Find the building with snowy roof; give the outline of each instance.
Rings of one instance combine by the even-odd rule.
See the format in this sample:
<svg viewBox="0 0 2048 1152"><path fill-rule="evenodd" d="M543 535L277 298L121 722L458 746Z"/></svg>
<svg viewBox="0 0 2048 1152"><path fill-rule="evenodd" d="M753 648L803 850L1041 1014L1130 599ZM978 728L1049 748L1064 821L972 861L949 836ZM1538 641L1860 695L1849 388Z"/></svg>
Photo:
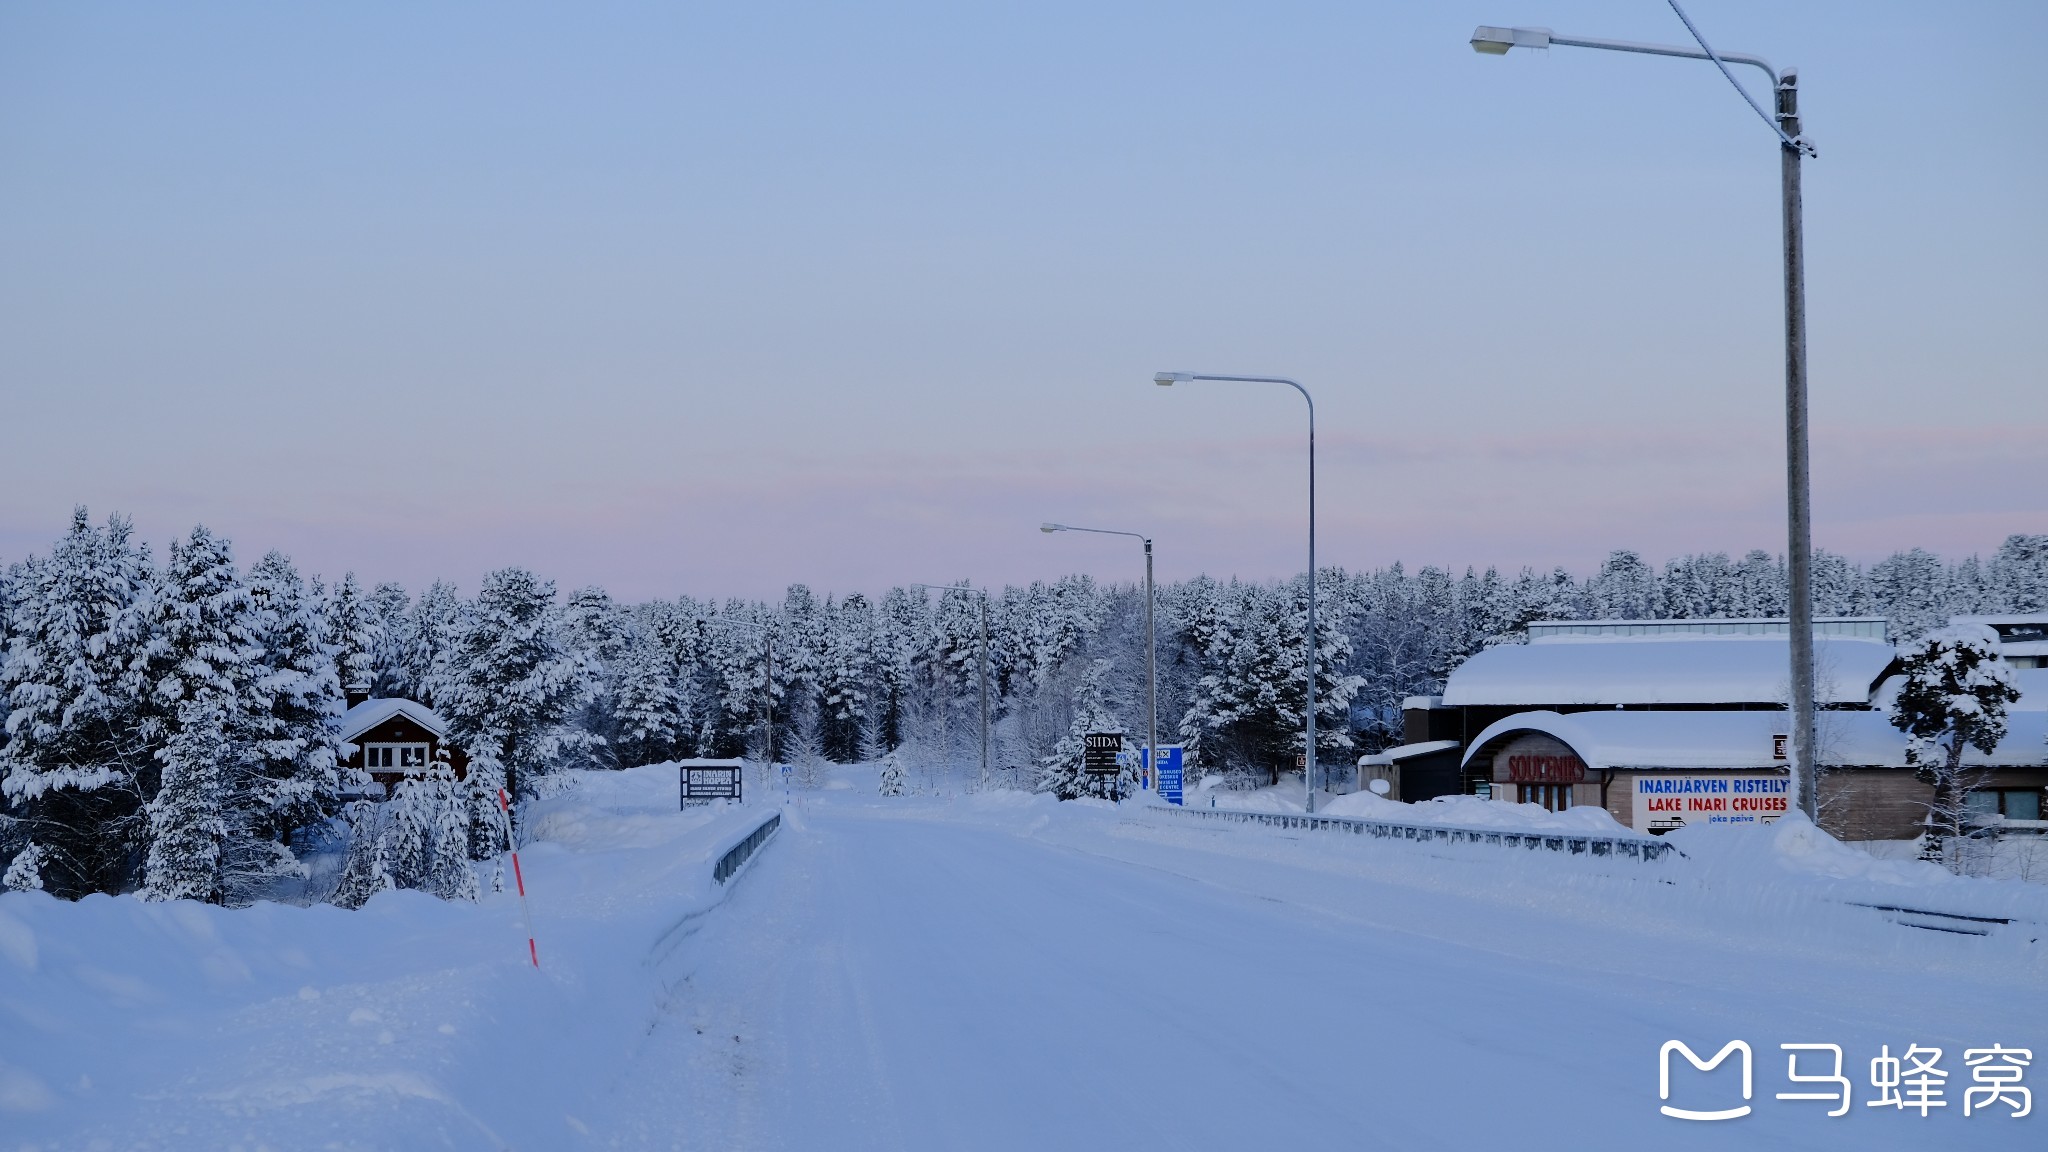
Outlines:
<svg viewBox="0 0 2048 1152"><path fill-rule="evenodd" d="M466 776L467 760L461 749L447 742L447 724L434 710L416 701L400 698L357 698L340 718L338 735L349 750L343 767L364 771L378 787L376 797L388 797L396 784L407 776L423 775L434 760L445 752L458 777Z"/></svg>
<svg viewBox="0 0 2048 1152"><path fill-rule="evenodd" d="M1989 627L1999 636L2002 657L2016 670L2035 670L2048 669L2048 611L2028 614L1996 615L1967 615L1952 618L1951 624L1975 624Z"/></svg>
<svg viewBox="0 0 2048 1152"><path fill-rule="evenodd" d="M1404 705L1405 743L1360 763L1365 775L1393 778L1402 800L1462 791L1553 808L1598 804L1630 828L1657 833L1688 823L1769 820L1785 811L1788 794L1788 638L1783 620L1736 621L1560 621L1531 627L1529 643L1481 650L1452 673L1441 696L1410 698ZM1906 736L1889 723L1889 706L1898 689L1897 650L1886 641L1881 620L1841 618L1816 622L1816 730L1823 825L1850 839L1903 839L1918 833L1931 792L1906 765ZM1984 769L1983 787L1972 797L1979 813L2015 828L2039 827L2048 775L2048 668L2034 666L2031 649L2009 654L2022 697L2010 714L2007 736L1989 756L1970 751L1964 762ZM2007 623L2015 646L2034 644L2025 631L2037 617L1968 620Z"/></svg>

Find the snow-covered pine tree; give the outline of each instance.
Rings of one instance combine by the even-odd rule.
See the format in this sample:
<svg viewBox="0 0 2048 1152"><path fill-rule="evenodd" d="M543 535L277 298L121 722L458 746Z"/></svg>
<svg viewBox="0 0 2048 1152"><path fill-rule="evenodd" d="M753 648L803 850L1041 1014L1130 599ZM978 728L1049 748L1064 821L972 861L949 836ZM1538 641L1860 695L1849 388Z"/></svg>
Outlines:
<svg viewBox="0 0 2048 1152"><path fill-rule="evenodd" d="M397 783L387 804L388 816L384 830L384 859L394 885L400 888L419 888L430 871L433 843L439 823L443 797L435 787L429 773L406 776Z"/></svg>
<svg viewBox="0 0 2048 1152"><path fill-rule="evenodd" d="M522 569L507 568L487 576L457 638L437 710L449 721L450 737L474 756L485 750L503 770L505 785L516 801L530 792L533 779L551 770L571 735L561 729L588 689L586 666L561 642L553 585Z"/></svg>
<svg viewBox="0 0 2048 1152"><path fill-rule="evenodd" d="M134 855L146 844L144 781L154 783L156 770L138 666L149 631L144 610L154 581L147 551L133 543L131 524L117 515L96 529L82 507L75 510L69 531L44 558L32 557L12 569L8 645L0 664L0 696L4 696L6 741L0 744L0 790L42 853L38 873L54 894L72 899L91 892L119 893L131 887Z"/></svg>
<svg viewBox="0 0 2048 1152"><path fill-rule="evenodd" d="M1654 572L1635 551L1622 549L1611 552L1601 569L1586 585L1586 593L1598 617L1614 619L1652 619L1659 614L1658 590Z"/></svg>
<svg viewBox="0 0 2048 1152"><path fill-rule="evenodd" d="M1119 801L1137 789L1135 771L1128 767L1116 775L1095 775L1084 772L1085 735L1104 732L1128 734L1128 730L1109 704L1107 688L1115 664L1111 659L1095 659L1085 673L1074 697L1074 716L1066 736L1059 741L1052 753L1041 761L1037 790L1054 794L1060 801L1089 797Z"/></svg>
<svg viewBox="0 0 2048 1152"><path fill-rule="evenodd" d="M1811 575L1814 615L1819 616L1852 616L1861 614L1864 609L1860 601L1863 581L1862 573L1845 558L1824 549L1816 549L1813 554Z"/></svg>
<svg viewBox="0 0 2048 1152"><path fill-rule="evenodd" d="M366 601L367 611L372 620L374 646L371 652L371 695L378 698L415 698L418 687L411 674L409 656L414 646L411 630L414 623L410 598L402 585L391 582L381 582L375 586Z"/></svg>
<svg viewBox="0 0 2048 1152"><path fill-rule="evenodd" d="M404 656L405 673L416 698L431 707L436 707L451 655L461 626L464 607L454 585L437 580L425 590L415 603L407 631L410 646Z"/></svg>
<svg viewBox="0 0 2048 1152"><path fill-rule="evenodd" d="M500 803L499 791L505 787L505 774L494 753L488 747L478 746L466 749L469 760L467 774L463 781L462 796L469 827L469 854L472 861L492 860L511 846L511 831Z"/></svg>
<svg viewBox="0 0 2048 1152"><path fill-rule="evenodd" d="M1929 634L1902 649L1898 667L1905 678L1892 709L1891 722L1908 735L1908 762L1916 768L1916 777L1932 788L1921 858L1946 863L1945 840L1962 834L1969 789L1980 782L1985 772L1962 765L1964 754L1971 747L1988 756L2006 733L2008 708L2020 697L2011 670L1998 657L1997 636L1985 626L1958 626Z"/></svg>
<svg viewBox="0 0 2048 1152"><path fill-rule="evenodd" d="M156 755L164 767L161 790L150 789L149 848L143 880L144 888L165 898L224 899L223 862L273 855L266 847L245 842L267 819L268 798L258 746L267 728L268 712L261 620L255 597L236 571L229 542L198 525L182 540L174 543L149 609L150 637L143 657L154 731L162 734ZM213 847L205 856L206 895L195 896L199 862L191 857L200 836L211 836ZM156 850L154 839L171 830L177 841L167 853ZM182 792L169 804L175 763ZM160 863L173 869L167 878L157 875ZM184 730L189 723L200 726L187 740Z"/></svg>
<svg viewBox="0 0 2048 1152"><path fill-rule="evenodd" d="M1888 618L1894 640L1910 641L1944 625L1949 614L1947 603L1947 573L1939 558L1921 549L1896 553L1872 566L1868 575L1873 609Z"/></svg>
<svg viewBox="0 0 2048 1152"><path fill-rule="evenodd" d="M223 896L221 850L228 828L222 814L222 776L232 769L240 751L226 731L229 716L219 697L209 692L181 702L175 730L159 753L162 769L160 789L148 805L149 839L141 896L148 900L189 899L219 904Z"/></svg>
<svg viewBox="0 0 2048 1152"><path fill-rule="evenodd" d="M344 691L373 691L377 676L378 654L386 647L377 616L353 572L348 572L330 592L325 608L326 624L325 633L333 649L333 656Z"/></svg>
<svg viewBox="0 0 2048 1152"><path fill-rule="evenodd" d="M222 868L230 902L240 903L256 897L274 878L302 873L292 849L293 834L339 811L341 784L339 748L334 727L342 702L337 671L323 636L324 618L318 603L287 558L273 551L250 570L248 581L263 652L252 689L255 754L245 778L235 782L232 814L239 825L232 830Z"/></svg>
<svg viewBox="0 0 2048 1152"><path fill-rule="evenodd" d="M675 756L680 738L688 723L666 656L652 640L639 639L630 646L619 661L613 689L611 751L618 768L657 763Z"/></svg>
<svg viewBox="0 0 2048 1152"><path fill-rule="evenodd" d="M825 756L842 763L854 763L863 757L862 743L870 708L875 621L868 599L855 592L836 605L828 601L826 608L827 623L817 668L818 690L822 710L821 740Z"/></svg>
<svg viewBox="0 0 2048 1152"><path fill-rule="evenodd" d="M896 752L892 751L882 756L879 778L879 792L881 796L892 797L902 796L906 789L906 777L900 758Z"/></svg>
<svg viewBox="0 0 2048 1152"><path fill-rule="evenodd" d="M1788 614L1788 579L1782 561L1762 550L1750 550L1734 570L1741 589L1742 604L1738 615L1749 617L1779 617Z"/></svg>
<svg viewBox="0 0 2048 1152"><path fill-rule="evenodd" d="M2048 610L2048 534L2015 534L2007 537L1994 555L1988 567L1989 581L1999 602L1997 612L2027 613Z"/></svg>
<svg viewBox="0 0 2048 1152"><path fill-rule="evenodd" d="M457 779L444 749L428 772L427 782L434 797L435 820L429 850L431 862L420 886L442 899L476 901L480 894L476 873L470 862L469 843L471 831L468 807L462 785Z"/></svg>
<svg viewBox="0 0 2048 1152"><path fill-rule="evenodd" d="M385 861L384 804L366 801L358 801L348 805L346 814L351 832L350 846L339 883L328 901L343 908L354 909L362 907L372 896L395 886Z"/></svg>

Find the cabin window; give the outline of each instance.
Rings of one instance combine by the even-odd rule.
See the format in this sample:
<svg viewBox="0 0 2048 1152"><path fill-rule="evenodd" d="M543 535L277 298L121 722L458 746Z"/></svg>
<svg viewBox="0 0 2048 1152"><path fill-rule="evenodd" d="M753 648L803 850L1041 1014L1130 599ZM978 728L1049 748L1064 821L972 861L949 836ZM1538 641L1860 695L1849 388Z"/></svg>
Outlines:
<svg viewBox="0 0 2048 1152"><path fill-rule="evenodd" d="M2040 820L2042 809L2042 791L2034 789L1981 789L1972 791L1966 795L1967 814L1972 817L1984 817L2000 815L2012 820Z"/></svg>
<svg viewBox="0 0 2048 1152"><path fill-rule="evenodd" d="M402 744L369 744L364 747L364 767L370 770L424 770L429 762L429 745L421 743Z"/></svg>
<svg viewBox="0 0 2048 1152"><path fill-rule="evenodd" d="M1571 806L1572 785L1552 783L1525 783L1517 785L1519 802L1539 804L1551 812L1563 812Z"/></svg>

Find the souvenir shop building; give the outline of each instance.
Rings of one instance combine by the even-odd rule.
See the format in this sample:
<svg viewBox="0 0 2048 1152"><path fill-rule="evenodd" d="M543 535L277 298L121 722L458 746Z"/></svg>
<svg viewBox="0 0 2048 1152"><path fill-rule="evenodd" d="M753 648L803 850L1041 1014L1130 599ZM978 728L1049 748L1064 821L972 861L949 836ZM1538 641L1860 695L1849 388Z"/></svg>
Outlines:
<svg viewBox="0 0 2048 1152"><path fill-rule="evenodd" d="M1406 744L1360 761L1363 775L1388 778L1405 801L1458 792L1553 808L1598 804L1625 826L1656 834L1688 823L1769 821L1785 811L1789 783L1786 696L1788 645L1784 620L1548 622L1531 626L1529 644L1496 647L1476 654L1450 676L1443 696L1409 698L1404 707ZM1822 824L1845 839L1903 839L1918 834L1931 792L1906 764L1906 737L1889 723L1888 707L1897 690L1896 649L1885 640L1883 620L1827 619L1816 622L1817 734ZM2029 650L2010 662L2023 696L2010 715L2007 736L1988 757L1971 750L1964 762L1986 770L1971 798L1974 814L2014 831L2048 831L2042 801L2048 770L2048 673ZM2042 618L1999 618L2001 636L2047 625Z"/></svg>

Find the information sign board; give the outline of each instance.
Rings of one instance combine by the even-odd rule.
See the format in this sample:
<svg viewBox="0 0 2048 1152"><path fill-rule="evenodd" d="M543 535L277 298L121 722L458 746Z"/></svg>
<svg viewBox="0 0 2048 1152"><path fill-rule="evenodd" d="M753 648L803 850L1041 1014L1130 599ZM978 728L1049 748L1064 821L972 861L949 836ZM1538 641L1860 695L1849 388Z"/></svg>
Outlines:
<svg viewBox="0 0 2048 1152"><path fill-rule="evenodd" d="M1122 751L1123 737L1121 733L1087 733L1084 738L1083 772L1093 775L1117 775L1120 770L1118 759Z"/></svg>
<svg viewBox="0 0 2048 1152"><path fill-rule="evenodd" d="M1720 773L1702 774L1642 773L1633 780L1633 826L1638 832L1660 833L1691 824L1732 824L1770 822L1786 814L1790 780L1785 775Z"/></svg>
<svg viewBox="0 0 2048 1152"><path fill-rule="evenodd" d="M1184 801L1184 751L1181 745L1166 745L1159 748L1156 784L1158 793L1168 804L1181 805Z"/></svg>
<svg viewBox="0 0 2048 1152"><path fill-rule="evenodd" d="M717 799L742 800L743 765L736 761L725 764L698 764L684 763L681 767L681 802L685 806Z"/></svg>

